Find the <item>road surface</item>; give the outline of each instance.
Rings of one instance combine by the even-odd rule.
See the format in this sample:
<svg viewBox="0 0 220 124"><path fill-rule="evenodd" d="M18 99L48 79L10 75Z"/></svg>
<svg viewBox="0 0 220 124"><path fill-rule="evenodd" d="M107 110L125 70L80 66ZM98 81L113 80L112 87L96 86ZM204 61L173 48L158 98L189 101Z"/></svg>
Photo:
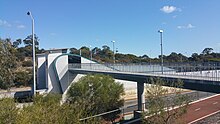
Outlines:
<svg viewBox="0 0 220 124"><path fill-rule="evenodd" d="M190 104L190 105L187 110L187 112L184 116L183 114L183 121L189 124L192 124L209 116L217 113L220 112L220 94L216 94L218 95L215 95L211 97L194 103Z"/></svg>
<svg viewBox="0 0 220 124"><path fill-rule="evenodd" d="M204 98L210 96L215 95L215 93L202 92L198 91L194 91L190 92L186 92L182 93L184 95L188 95L191 101L196 101L196 100ZM133 100L129 100L125 101L125 102L124 106L126 107L123 112L124 114L128 114L133 113L134 110L137 110L137 99L131 99ZM169 95L165 97L164 98L166 99L172 96L173 95ZM144 100L147 102L147 99Z"/></svg>

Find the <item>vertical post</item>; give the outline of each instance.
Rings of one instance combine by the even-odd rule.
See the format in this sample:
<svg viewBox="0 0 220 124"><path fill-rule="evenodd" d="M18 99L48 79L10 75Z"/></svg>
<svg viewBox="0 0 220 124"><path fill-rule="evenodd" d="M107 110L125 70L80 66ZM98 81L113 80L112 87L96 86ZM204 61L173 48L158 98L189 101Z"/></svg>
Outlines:
<svg viewBox="0 0 220 124"><path fill-rule="evenodd" d="M163 38L163 30L160 30L158 31L160 34L161 45L160 43L161 47L161 69L163 75L163 46L162 42Z"/></svg>
<svg viewBox="0 0 220 124"><path fill-rule="evenodd" d="M90 69L92 69L92 46L90 44L89 48L90 52Z"/></svg>
<svg viewBox="0 0 220 124"><path fill-rule="evenodd" d="M138 110L136 111L134 111L134 118L140 118L142 114L142 113L145 109L145 104L144 89L144 82L137 82L137 91L138 105Z"/></svg>
<svg viewBox="0 0 220 124"><path fill-rule="evenodd" d="M34 37L35 39L34 34L34 19L30 11L29 13L28 11L27 15L31 15L30 16L32 20L32 47L33 61L33 82L34 80L33 92L34 96L36 93L36 81L35 66L35 41Z"/></svg>
<svg viewBox="0 0 220 124"><path fill-rule="evenodd" d="M138 104L138 111L143 111L145 108L144 104L145 104L144 88L144 82L137 82L137 90Z"/></svg>
<svg viewBox="0 0 220 124"><path fill-rule="evenodd" d="M116 47L114 45L115 41L112 41L113 45L113 62L115 65L115 51L114 47Z"/></svg>
<svg viewBox="0 0 220 124"><path fill-rule="evenodd" d="M113 43L113 59L115 65L115 53L114 42Z"/></svg>
<svg viewBox="0 0 220 124"><path fill-rule="evenodd" d="M34 96L36 93L36 76L35 72L36 74L35 69L36 71L35 66L35 42L34 29L34 19L32 19L32 37L33 47L32 45L33 51L33 76L34 84L34 88L33 92L34 90Z"/></svg>
<svg viewBox="0 0 220 124"><path fill-rule="evenodd" d="M90 48L90 58L92 62L92 48Z"/></svg>

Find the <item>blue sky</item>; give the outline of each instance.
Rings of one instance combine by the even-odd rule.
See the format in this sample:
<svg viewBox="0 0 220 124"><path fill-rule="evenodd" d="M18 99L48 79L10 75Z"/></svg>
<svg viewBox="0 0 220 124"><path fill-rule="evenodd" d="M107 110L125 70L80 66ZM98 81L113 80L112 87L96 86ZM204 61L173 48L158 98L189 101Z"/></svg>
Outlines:
<svg viewBox="0 0 220 124"><path fill-rule="evenodd" d="M104 45L108 45L112 48L111 40L115 40L115 47L122 53L130 53L138 55L146 54L156 58L160 53L160 39L158 31L160 29L164 29L164 37L163 41L164 47L164 54L167 55L173 52L187 54L188 56L195 52L200 53L205 47L212 47L216 52L220 52L220 6L220 0L64 0L0 0L0 38L6 38L10 37L13 40L20 38L24 39L27 35L31 34L31 19L26 14L29 9L31 11L35 19L35 31L40 40L40 47L45 49L56 48L69 48L73 47L78 48L85 46L100 47Z"/></svg>

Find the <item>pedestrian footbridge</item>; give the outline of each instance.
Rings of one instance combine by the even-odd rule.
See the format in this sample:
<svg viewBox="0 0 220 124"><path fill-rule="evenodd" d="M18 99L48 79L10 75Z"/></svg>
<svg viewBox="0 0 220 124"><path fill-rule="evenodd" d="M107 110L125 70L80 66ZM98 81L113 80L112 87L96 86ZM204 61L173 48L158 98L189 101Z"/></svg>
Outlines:
<svg viewBox="0 0 220 124"><path fill-rule="evenodd" d="M43 54L37 55L38 64L37 81L37 91L41 93L46 93L53 92L57 93L66 94L67 91L70 85L75 82L84 75L89 74L106 74L111 76L116 79L132 81L137 82L138 104L138 110L143 110L142 105L145 101L144 96L144 84L148 82L149 78L158 77L168 81L165 85L170 86L173 84L168 82L174 82L178 80L183 80L183 88L188 89L202 91L218 93L220 92L220 68L216 65L199 64L197 65L188 63L183 65L180 64L176 65L167 65L165 64L163 68L158 64L130 64L126 63L122 64L105 64L98 63L82 57L78 55L70 54L66 54L66 49L59 49L57 50L50 50Z"/></svg>

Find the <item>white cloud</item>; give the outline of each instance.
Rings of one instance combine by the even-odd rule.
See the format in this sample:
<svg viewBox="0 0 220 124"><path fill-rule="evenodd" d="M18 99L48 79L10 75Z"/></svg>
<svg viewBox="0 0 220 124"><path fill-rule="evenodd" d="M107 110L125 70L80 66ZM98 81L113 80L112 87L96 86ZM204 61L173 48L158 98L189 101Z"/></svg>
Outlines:
<svg viewBox="0 0 220 124"><path fill-rule="evenodd" d="M19 29L21 29L25 28L25 26L21 24L19 25L17 25L18 30Z"/></svg>
<svg viewBox="0 0 220 124"><path fill-rule="evenodd" d="M191 29L196 27L191 24L187 24L189 25L184 25L180 26L182 25L177 26L178 29Z"/></svg>
<svg viewBox="0 0 220 124"><path fill-rule="evenodd" d="M191 24L188 24L186 27L186 28L191 29L191 28L195 28L196 27Z"/></svg>
<svg viewBox="0 0 220 124"><path fill-rule="evenodd" d="M0 26L11 27L12 25L5 20L1 20L0 18Z"/></svg>
<svg viewBox="0 0 220 124"><path fill-rule="evenodd" d="M175 11L179 10L181 9L178 9L174 6L163 6L160 10L165 13L171 13Z"/></svg>

